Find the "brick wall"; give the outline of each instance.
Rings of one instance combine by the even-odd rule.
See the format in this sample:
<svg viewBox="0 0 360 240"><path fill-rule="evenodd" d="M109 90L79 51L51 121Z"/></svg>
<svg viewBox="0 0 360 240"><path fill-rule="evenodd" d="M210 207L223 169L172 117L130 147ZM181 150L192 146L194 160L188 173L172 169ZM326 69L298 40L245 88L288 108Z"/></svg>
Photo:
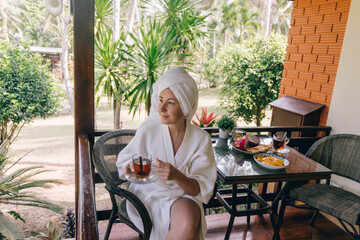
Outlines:
<svg viewBox="0 0 360 240"><path fill-rule="evenodd" d="M326 125L327 118L337 71L345 31L351 0L294 0L291 23L291 28L289 32L287 52L284 68L280 91L280 97L286 95L321 103L326 105L320 118L320 125Z"/></svg>

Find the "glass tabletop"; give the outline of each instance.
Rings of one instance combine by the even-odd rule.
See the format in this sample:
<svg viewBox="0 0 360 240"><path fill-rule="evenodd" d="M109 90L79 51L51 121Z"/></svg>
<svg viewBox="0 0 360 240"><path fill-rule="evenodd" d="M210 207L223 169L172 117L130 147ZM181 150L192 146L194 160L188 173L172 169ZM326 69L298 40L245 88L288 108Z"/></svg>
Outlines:
<svg viewBox="0 0 360 240"><path fill-rule="evenodd" d="M220 139L222 138L215 138L213 142L214 151L218 174L219 178L224 182L235 182L239 183L244 182L244 183L251 182L268 182L281 180L283 181L290 180L315 179L319 178L320 179L330 175L332 171L320 164L291 148L289 152L285 154L278 154L289 160L290 164L286 168L278 170L272 170L266 169L257 164L253 158L253 155L245 154L233 149L230 144L230 140ZM266 141L266 137L261 139L262 142Z"/></svg>

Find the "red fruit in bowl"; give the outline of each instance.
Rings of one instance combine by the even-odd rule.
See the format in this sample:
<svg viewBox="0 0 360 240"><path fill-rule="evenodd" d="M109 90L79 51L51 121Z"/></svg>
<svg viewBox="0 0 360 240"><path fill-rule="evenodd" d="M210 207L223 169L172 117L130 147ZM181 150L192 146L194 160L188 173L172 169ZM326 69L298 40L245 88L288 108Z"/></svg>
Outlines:
<svg viewBox="0 0 360 240"><path fill-rule="evenodd" d="M252 135L246 135L248 142L247 146L248 145L247 149L248 148L249 148L257 146L260 144L260 140L258 136Z"/></svg>
<svg viewBox="0 0 360 240"><path fill-rule="evenodd" d="M248 142L247 144L247 139L245 135L243 138L239 140L240 144L239 142L239 149L242 150L246 150L247 146Z"/></svg>

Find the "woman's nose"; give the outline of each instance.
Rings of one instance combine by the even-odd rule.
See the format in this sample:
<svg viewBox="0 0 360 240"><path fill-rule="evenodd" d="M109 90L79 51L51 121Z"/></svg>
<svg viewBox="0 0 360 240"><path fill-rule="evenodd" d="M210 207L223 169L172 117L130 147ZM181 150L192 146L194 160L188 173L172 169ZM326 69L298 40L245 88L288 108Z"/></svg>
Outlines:
<svg viewBox="0 0 360 240"><path fill-rule="evenodd" d="M161 103L160 108L161 111L164 112L166 111L166 103Z"/></svg>

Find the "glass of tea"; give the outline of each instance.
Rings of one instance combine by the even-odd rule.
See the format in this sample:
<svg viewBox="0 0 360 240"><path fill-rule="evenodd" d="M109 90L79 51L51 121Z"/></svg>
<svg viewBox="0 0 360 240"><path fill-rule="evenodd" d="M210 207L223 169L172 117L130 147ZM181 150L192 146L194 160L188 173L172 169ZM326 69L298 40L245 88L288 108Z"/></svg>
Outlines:
<svg viewBox="0 0 360 240"><path fill-rule="evenodd" d="M288 149L285 149L285 145L287 145L291 139L287 138L287 133L285 132L278 132L280 133L275 133L273 136L272 142L273 148L274 151L277 152L285 153L289 151Z"/></svg>
<svg viewBox="0 0 360 240"><path fill-rule="evenodd" d="M149 176L151 172L151 170L152 156L148 153L137 153L132 156L132 158L134 169L134 173L137 179L147 179Z"/></svg>

